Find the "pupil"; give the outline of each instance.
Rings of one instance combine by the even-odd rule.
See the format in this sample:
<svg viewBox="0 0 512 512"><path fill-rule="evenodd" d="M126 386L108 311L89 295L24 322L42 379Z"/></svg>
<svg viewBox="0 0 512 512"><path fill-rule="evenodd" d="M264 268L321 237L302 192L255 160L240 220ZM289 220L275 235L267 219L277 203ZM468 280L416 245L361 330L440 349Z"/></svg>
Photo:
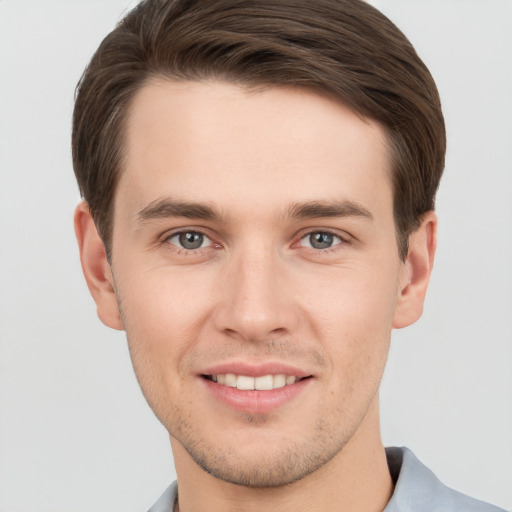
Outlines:
<svg viewBox="0 0 512 512"><path fill-rule="evenodd" d="M310 240L311 246L317 249L322 249L327 248L332 246L333 240L333 234L318 232L310 235Z"/></svg>
<svg viewBox="0 0 512 512"><path fill-rule="evenodd" d="M187 232L185 233L181 233L179 237L179 241L182 246L187 249L196 249L201 247L204 238L202 234L195 232Z"/></svg>

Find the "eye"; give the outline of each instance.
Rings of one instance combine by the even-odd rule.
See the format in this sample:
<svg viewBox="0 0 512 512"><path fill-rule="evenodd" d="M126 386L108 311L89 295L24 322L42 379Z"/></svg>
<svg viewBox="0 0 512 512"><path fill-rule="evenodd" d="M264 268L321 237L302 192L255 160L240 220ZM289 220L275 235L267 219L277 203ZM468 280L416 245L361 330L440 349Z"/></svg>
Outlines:
<svg viewBox="0 0 512 512"><path fill-rule="evenodd" d="M305 236L300 240L302 246L320 250L323 249L327 249L342 243L342 239L340 237L328 232L319 231L315 232L312 232Z"/></svg>
<svg viewBox="0 0 512 512"><path fill-rule="evenodd" d="M173 235L168 238L168 242L180 248L188 250L194 250L212 245L212 241L208 237L202 233L195 231L184 231Z"/></svg>

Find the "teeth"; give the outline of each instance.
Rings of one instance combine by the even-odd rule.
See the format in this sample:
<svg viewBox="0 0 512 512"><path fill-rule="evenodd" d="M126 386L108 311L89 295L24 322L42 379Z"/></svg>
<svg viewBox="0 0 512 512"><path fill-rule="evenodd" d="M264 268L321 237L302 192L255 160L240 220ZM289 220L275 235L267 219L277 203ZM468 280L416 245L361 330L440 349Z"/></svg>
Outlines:
<svg viewBox="0 0 512 512"><path fill-rule="evenodd" d="M255 380L253 377L247 376L238 376L236 379L236 387L241 390L253 390L255 385Z"/></svg>
<svg viewBox="0 0 512 512"><path fill-rule="evenodd" d="M276 388L280 388L285 386L287 377L285 375L279 374L281 375L275 375L273 378L273 387ZM288 379L292 379L294 380L289 382L291 383L295 382L295 377L290 377L289 375Z"/></svg>
<svg viewBox="0 0 512 512"><path fill-rule="evenodd" d="M287 385L293 384L297 380L295 376L288 376L284 374L270 375L255 377L241 375L229 374L220 374L211 376L212 381L225 386L232 387L242 390L269 390L281 388Z"/></svg>
<svg viewBox="0 0 512 512"><path fill-rule="evenodd" d="M296 379L294 376L287 376L285 381L287 386L288 385L295 383Z"/></svg>
<svg viewBox="0 0 512 512"><path fill-rule="evenodd" d="M254 379L254 389L259 390L270 390L274 389L274 379L272 375L267 375L265 376L261 376Z"/></svg>
<svg viewBox="0 0 512 512"><path fill-rule="evenodd" d="M224 386L225 385L229 387L236 387L237 385L237 376L233 374L225 374L224 382Z"/></svg>

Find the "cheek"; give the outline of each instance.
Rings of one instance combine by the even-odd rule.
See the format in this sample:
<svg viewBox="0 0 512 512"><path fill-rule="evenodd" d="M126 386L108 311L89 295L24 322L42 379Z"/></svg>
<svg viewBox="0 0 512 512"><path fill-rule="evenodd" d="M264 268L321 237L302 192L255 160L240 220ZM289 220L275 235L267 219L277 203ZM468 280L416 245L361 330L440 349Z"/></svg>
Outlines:
<svg viewBox="0 0 512 512"><path fill-rule="evenodd" d="M169 418L181 416L182 403L186 395L184 391L191 376L183 368L183 362L189 352L193 350L199 339L207 317L208 304L203 300L206 294L198 293L193 286L188 286L179 279L173 279L161 274L155 279L130 280L130 289L117 288L133 367L142 391L149 405L163 424L170 425Z"/></svg>
<svg viewBox="0 0 512 512"><path fill-rule="evenodd" d="M350 334L365 333L391 332L392 320L396 306L397 294L397 281L396 272L391 269L387 272L382 271L377 273L372 265L357 268L331 269L323 275L319 273L311 278L308 284L300 289L296 295L301 297L304 311L319 328L328 329L330 337L335 336L344 339L351 338Z"/></svg>
<svg viewBox="0 0 512 512"><path fill-rule="evenodd" d="M343 271L332 273L329 279L324 281L324 286L317 286L302 290L300 294L305 295L303 311L314 332L315 338L323 344L324 352L330 360L330 365L336 385L359 388L358 382L368 380L369 386L374 387L380 379L387 357L396 302L396 285L391 271L385 279L378 279L369 271L362 270L357 272ZM316 283L320 284L321 280L317 278Z"/></svg>
<svg viewBox="0 0 512 512"><path fill-rule="evenodd" d="M123 319L127 333L134 366L151 365L151 372L169 373L172 367L172 374L176 374L181 360L188 351L193 349L208 320L210 307L208 297L211 297L211 292L205 288L205 284L196 282L196 279L172 274L165 270L157 272L145 273L139 280L134 276L130 281L130 288L123 289L122 284L118 289Z"/></svg>

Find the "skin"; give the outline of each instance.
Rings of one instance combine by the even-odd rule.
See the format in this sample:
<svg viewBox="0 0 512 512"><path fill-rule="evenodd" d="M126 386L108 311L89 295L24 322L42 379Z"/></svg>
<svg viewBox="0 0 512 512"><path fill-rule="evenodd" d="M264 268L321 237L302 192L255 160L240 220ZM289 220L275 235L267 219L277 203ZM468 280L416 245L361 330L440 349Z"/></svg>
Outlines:
<svg viewBox="0 0 512 512"><path fill-rule="evenodd" d="M77 206L75 224L84 272L101 320L112 328L126 330L136 376L152 409L170 433L179 484L179 510L261 510L262 506L287 509L382 511L393 489L379 431L378 389L387 356L392 329L412 324L421 314L436 245L436 216L429 211L411 237L407 260L399 259L393 213L390 161L383 130L375 123L361 118L333 99L300 89L280 88L252 91L222 82L177 83L162 79L145 85L134 99L126 127L126 161L116 193L111 265L85 203ZM203 375L214 368L267 368L282 364L306 377L292 398L269 410L238 409L217 399ZM182 231L203 236L200 249L188 249L179 244ZM313 247L315 233L328 241L326 248Z"/></svg>

